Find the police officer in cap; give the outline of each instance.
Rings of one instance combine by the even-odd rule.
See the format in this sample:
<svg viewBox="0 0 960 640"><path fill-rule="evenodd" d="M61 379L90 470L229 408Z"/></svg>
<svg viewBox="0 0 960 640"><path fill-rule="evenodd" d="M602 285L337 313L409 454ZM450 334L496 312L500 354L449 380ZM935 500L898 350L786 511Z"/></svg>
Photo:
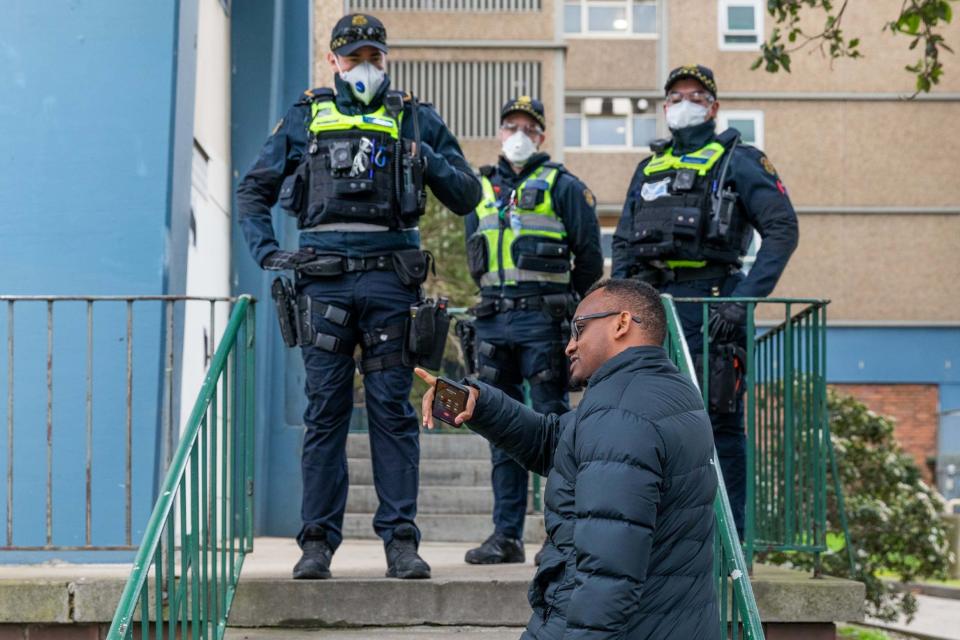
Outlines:
<svg viewBox="0 0 960 640"><path fill-rule="evenodd" d="M549 155L538 151L545 139L546 121L542 102L525 96L506 102L501 111L500 139L503 149L497 165L480 168L483 197L475 212L465 219L469 270L480 288L481 303L474 307L478 376L522 403L524 380L528 381L533 408L538 412L562 414L568 410L565 347L568 337L568 320L579 297L602 275L603 263L594 197L587 187L560 164L551 162ZM477 548L468 551L465 560L473 564L524 562L523 530L527 503L528 474L524 468L498 448L491 446L495 532Z"/></svg>
<svg viewBox="0 0 960 640"><path fill-rule="evenodd" d="M739 142L739 133L734 129L716 132L717 86L712 70L700 65L689 65L672 70L666 83L665 117L673 139L652 143L654 155L640 162L633 177L613 242L613 277L638 277L677 297L766 297L772 292L798 242L798 221L786 190L771 162L760 150ZM714 430L715 442L738 532L743 536L746 461L743 422L742 381L747 311L742 303L728 302L710 306L709 323L711 374L709 408ZM702 354L702 310L699 304L680 304L678 310L692 355ZM744 276L739 267L756 229L763 241L748 275Z"/></svg>
<svg viewBox="0 0 960 640"><path fill-rule="evenodd" d="M424 208L424 185L428 185L441 202L460 216L473 211L482 192L456 141L433 107L391 89L385 66L388 49L385 26L374 16L353 13L340 19L333 30L327 59L334 74L334 87L308 90L281 120L237 189L239 220L254 259L267 270L296 271L296 337L305 363L307 406L302 457L302 528L297 537L303 556L293 569L294 579L328 579L330 559L340 543L348 486L345 446L353 403L354 351L358 344L363 350L359 368L363 375L376 489L380 504L372 525L385 544L389 577L428 578L431 570L418 554L420 533L416 525L419 453L417 417L409 401L413 373L402 357L405 319L420 296L420 286L428 270L428 258L419 249L418 219ZM299 251L281 250L275 237L269 209L279 200L285 211L297 218Z"/></svg>

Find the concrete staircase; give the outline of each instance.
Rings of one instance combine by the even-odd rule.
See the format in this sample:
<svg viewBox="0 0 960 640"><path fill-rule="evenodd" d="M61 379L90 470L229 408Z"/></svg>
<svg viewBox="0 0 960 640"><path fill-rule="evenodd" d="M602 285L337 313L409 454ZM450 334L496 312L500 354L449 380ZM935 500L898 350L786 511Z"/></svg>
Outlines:
<svg viewBox="0 0 960 640"><path fill-rule="evenodd" d="M421 433L420 486L417 523L426 542L482 542L492 531L493 496L490 477L491 469L489 445L485 439L467 432L460 434ZM378 504L374 485L368 437L366 433L351 433L348 437L347 449L350 483L343 533L345 539L376 539L371 523ZM533 513L532 480L525 529L525 541L534 553L545 537L542 516Z"/></svg>

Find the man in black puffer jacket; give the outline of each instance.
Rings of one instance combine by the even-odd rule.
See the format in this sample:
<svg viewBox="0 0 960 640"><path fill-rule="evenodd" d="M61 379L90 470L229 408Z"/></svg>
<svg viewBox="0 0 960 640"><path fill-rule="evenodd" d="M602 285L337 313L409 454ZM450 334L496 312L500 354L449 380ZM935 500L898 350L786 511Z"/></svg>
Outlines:
<svg viewBox="0 0 960 640"><path fill-rule="evenodd" d="M661 345L665 336L665 315L656 290L638 281L613 280L596 284L579 305L567 349L571 382L588 385L578 408L561 416L538 414L490 386L468 379L471 393L466 409L456 419L504 450L527 469L547 476L544 515L549 542L528 594L533 613L522 639L616 638L634 640L719 640L719 611L713 578L714 498L717 487L711 424L697 389L669 360ZM425 424L432 427L432 388L424 397ZM423 370L416 372L432 386L434 379Z"/></svg>

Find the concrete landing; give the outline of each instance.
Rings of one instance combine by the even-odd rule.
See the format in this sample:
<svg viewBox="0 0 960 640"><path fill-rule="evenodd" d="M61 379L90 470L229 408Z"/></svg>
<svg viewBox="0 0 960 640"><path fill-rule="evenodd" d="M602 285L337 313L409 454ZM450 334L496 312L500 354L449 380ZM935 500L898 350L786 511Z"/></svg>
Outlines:
<svg viewBox="0 0 960 640"><path fill-rule="evenodd" d="M225 636L226 640L359 640L369 638L378 638L386 640L517 640L523 632L523 627L456 627L417 626L413 627L368 627L360 629L228 629Z"/></svg>
<svg viewBox="0 0 960 640"><path fill-rule="evenodd" d="M432 580L406 581L384 578L385 558L380 541L346 541L335 555L331 568L335 579L322 581L294 581L289 577L300 551L291 539L257 538L254 553L246 559L230 619L231 639L256 638L272 639L381 637L388 638L516 638L531 614L525 594L535 570L531 560L536 548L528 548L528 563L503 566L471 566L462 562L470 543L425 543L420 550L433 569ZM48 624L71 626L79 632L81 628L108 624L130 570L129 565L90 565L46 564L26 566L0 566L0 631L7 625ZM803 573L758 565L752 582L765 626L827 625L831 628L834 621L862 621L864 586L835 578L813 579ZM261 630L256 627L287 627L286 635ZM337 627L318 635L304 630ZM354 634L342 628L365 627Z"/></svg>

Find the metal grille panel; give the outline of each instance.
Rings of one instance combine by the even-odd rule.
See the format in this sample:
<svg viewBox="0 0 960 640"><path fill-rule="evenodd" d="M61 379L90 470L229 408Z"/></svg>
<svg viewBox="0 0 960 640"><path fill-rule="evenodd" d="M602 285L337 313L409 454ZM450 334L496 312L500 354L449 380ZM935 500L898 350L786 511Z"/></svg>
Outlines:
<svg viewBox="0 0 960 640"><path fill-rule="evenodd" d="M508 99L524 95L539 97L541 92L541 67L540 62L442 61L388 60L388 69L393 87L413 93L419 100L432 102L452 132L460 138L488 138L496 136L499 123L499 109Z"/></svg>
<svg viewBox="0 0 960 640"><path fill-rule="evenodd" d="M542 0L350 0L349 5L351 11L374 11L378 10L397 11L452 11L475 12L533 12L541 10Z"/></svg>

